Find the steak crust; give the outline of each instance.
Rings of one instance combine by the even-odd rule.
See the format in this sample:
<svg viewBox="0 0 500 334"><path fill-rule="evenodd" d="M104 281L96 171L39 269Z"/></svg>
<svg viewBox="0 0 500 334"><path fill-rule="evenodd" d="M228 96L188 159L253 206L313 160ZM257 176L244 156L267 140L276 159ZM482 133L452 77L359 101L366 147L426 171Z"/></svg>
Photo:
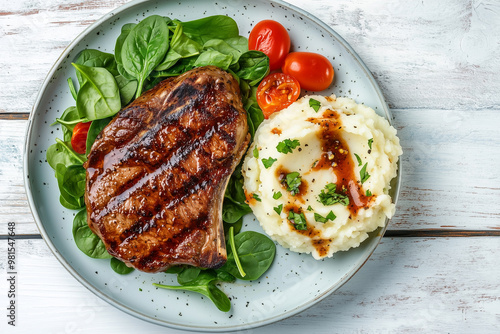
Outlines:
<svg viewBox="0 0 500 334"><path fill-rule="evenodd" d="M243 107L238 84L232 75L214 66L207 66L194 69L177 77L164 80L120 111L98 136L92 147L86 163L86 191L85 198L89 228L101 238L110 254L132 267L145 272L161 272L174 265L185 264L206 268L217 268L223 265L227 258L221 213L224 194L229 178L242 158L249 141L246 111Z"/></svg>

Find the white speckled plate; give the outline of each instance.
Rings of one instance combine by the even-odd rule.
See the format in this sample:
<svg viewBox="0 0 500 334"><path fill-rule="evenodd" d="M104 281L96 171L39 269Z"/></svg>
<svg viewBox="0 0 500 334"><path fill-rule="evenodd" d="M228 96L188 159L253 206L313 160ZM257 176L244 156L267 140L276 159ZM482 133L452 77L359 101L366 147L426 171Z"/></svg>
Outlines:
<svg viewBox="0 0 500 334"><path fill-rule="evenodd" d="M73 41L63 53L50 72L39 94L29 121L25 150L25 183L32 212L42 235L55 255L72 275L91 291L114 306L134 316L157 324L183 329L218 332L256 327L274 322L298 313L322 299L340 287L363 265L377 245L385 229L378 230L358 248L337 254L331 259L316 261L311 256L292 253L278 246L275 262L265 277L255 282L238 281L233 284L223 284L222 289L232 299L232 310L227 313L219 312L210 301L196 294L154 289L152 283L176 284L176 276L165 274L148 274L136 272L123 276L114 273L109 266L109 260L98 260L89 258L77 249L72 237L72 223L74 212L62 208L58 201L59 193L54 173L45 161L46 149L62 134L58 126L49 126L68 106L75 105L66 82L68 76L76 77L70 63L80 51L86 48L94 48L113 53L114 44L123 24L137 21L153 13L183 20L190 20L217 14L229 15L237 21L241 35L247 36L253 25L260 20L270 18L280 22L289 29L294 50L318 52L330 58L336 71L335 84L328 93L351 97L373 108L381 115L390 120L390 114L379 88L366 67L348 44L330 28L307 12L280 1L254 0L179 0L175 1L134 1L110 13L92 25ZM245 229L260 230L259 224L250 214L245 221ZM396 199L399 186L399 178L394 184L392 195Z"/></svg>

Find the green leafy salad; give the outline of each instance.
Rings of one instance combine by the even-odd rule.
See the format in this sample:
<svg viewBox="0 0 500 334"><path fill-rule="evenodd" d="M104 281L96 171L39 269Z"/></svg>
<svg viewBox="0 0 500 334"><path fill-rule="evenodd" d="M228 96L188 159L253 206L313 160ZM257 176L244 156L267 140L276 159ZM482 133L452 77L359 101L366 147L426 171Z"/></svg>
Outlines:
<svg viewBox="0 0 500 334"><path fill-rule="evenodd" d="M68 77L69 89L75 100L75 105L68 107L55 122L62 127L62 139L56 138L56 142L47 150L47 161L54 170L60 193L60 204L68 209L78 210L74 218L72 231L77 247L88 256L97 259L110 259L110 266L118 274L128 274L134 270L109 254L100 238L92 232L88 225L84 199L86 179L86 171L83 166L91 147L97 136L120 109L165 78L179 75L196 67L208 65L215 65L231 73L239 82L243 103L247 113L249 129L252 136L264 117L256 101L255 92L259 83L269 72L269 58L261 51L248 51L248 39L239 35L238 24L231 18L220 15L184 22L152 14L138 23L125 24L116 42L113 54L90 49L82 50L72 64L76 72L77 85ZM176 274L179 285L171 286L153 284L159 288L188 290L206 295L222 311L230 311L230 299L218 287L217 282L232 282L236 280L256 280L268 270L275 256L275 244L265 235L251 231L240 232L243 216L252 211L245 202L240 165L230 179L224 198L223 217L228 257L226 264L219 269L204 269L188 266L175 266L167 270L166 274ZM88 132L78 150L74 147L82 124L87 124Z"/></svg>

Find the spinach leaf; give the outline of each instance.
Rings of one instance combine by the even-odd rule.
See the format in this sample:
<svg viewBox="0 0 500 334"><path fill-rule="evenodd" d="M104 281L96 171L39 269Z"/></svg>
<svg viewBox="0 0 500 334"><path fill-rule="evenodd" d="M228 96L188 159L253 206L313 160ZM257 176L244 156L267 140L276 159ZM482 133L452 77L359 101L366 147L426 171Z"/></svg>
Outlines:
<svg viewBox="0 0 500 334"><path fill-rule="evenodd" d="M123 76L119 74L119 75L115 76L115 80L118 86L120 94L120 98L122 106L124 106L130 102L135 95L138 85L137 80L130 80Z"/></svg>
<svg viewBox="0 0 500 334"><path fill-rule="evenodd" d="M217 274L211 270L202 271L194 280L190 281L184 285L175 286L169 285L165 285L153 283L154 286L165 289L176 290L183 290L195 292L199 293L209 298L215 305L218 309L224 312L228 312L230 310L231 306L229 298L215 285L215 282L218 278ZM220 275L223 277L227 278L227 275Z"/></svg>
<svg viewBox="0 0 500 334"><path fill-rule="evenodd" d="M199 293L209 298L220 311L227 312L230 310L231 306L229 298L216 286L214 282L203 284L197 285L175 286L170 286L153 283L154 286L161 288L175 290L183 290L195 292Z"/></svg>
<svg viewBox="0 0 500 334"><path fill-rule="evenodd" d="M257 102L256 97L257 86L250 86L246 80L240 80L240 90L242 94L242 98L244 107L247 112L247 122L251 136L252 142L257 129L264 119L264 115Z"/></svg>
<svg viewBox="0 0 500 334"><path fill-rule="evenodd" d="M81 208L84 204L82 193L82 185L81 183L73 185L74 181L82 180L81 170L79 168L83 169L82 165L85 161L85 156L75 153L70 147L69 143L61 141L60 139L56 138L56 143L50 146L47 151L47 161L54 170L60 193L60 204L67 208L75 210Z"/></svg>
<svg viewBox="0 0 500 334"><path fill-rule="evenodd" d="M199 55L194 65L197 66L202 66L213 65L225 70L228 69L232 62L233 56L229 54L227 55L218 51L214 50L207 50Z"/></svg>
<svg viewBox="0 0 500 334"><path fill-rule="evenodd" d="M172 66L180 59L198 55L203 49L201 45L188 37L183 32L183 28L181 22L176 22L176 27L173 34L172 38L170 42L170 47L168 51L164 60L157 66L155 70L158 71L166 70Z"/></svg>
<svg viewBox="0 0 500 334"><path fill-rule="evenodd" d="M122 105L126 105L135 95L137 88L137 81L127 73L123 76L118 68L118 62L113 54L105 53L98 50L86 49L80 53L78 57L75 61L76 64L92 67L101 67L107 69L114 77L119 89ZM77 72L77 77L81 87L88 81L78 70ZM121 50L121 44L117 47Z"/></svg>
<svg viewBox="0 0 500 334"><path fill-rule="evenodd" d="M215 271L217 275L217 279L220 281L227 282L234 282L236 278L227 272L217 269Z"/></svg>
<svg viewBox="0 0 500 334"><path fill-rule="evenodd" d="M72 136L72 132L75 126L81 119L78 113L76 106L71 106L66 109L63 113L59 119L58 117L52 125L58 123L62 125L63 137L64 141L70 141Z"/></svg>
<svg viewBox="0 0 500 334"><path fill-rule="evenodd" d="M127 72L123 67L121 52L122 54L122 48L125 41L125 40L129 34L136 25L135 23L129 23L124 25L123 25L121 29L121 33L117 39L115 45L115 60L117 64L117 69L120 74L121 75L127 79L132 80L135 78Z"/></svg>
<svg viewBox="0 0 500 334"><path fill-rule="evenodd" d="M240 273L235 262L235 256L230 247L228 250L228 258L226 264L220 269L228 272L235 277L244 280L256 280L266 272L274 260L276 248L274 242L265 235L252 231L246 231L236 235L234 239L237 255L246 274L243 278Z"/></svg>
<svg viewBox="0 0 500 334"><path fill-rule="evenodd" d="M239 233L241 230L243 223L243 218L241 218L239 219L233 223L230 223L224 222L223 226L224 228L224 233L226 240L227 241L229 234L229 230L232 226L234 229L234 233L235 235Z"/></svg>
<svg viewBox="0 0 500 334"><path fill-rule="evenodd" d="M243 216L251 212L249 205L245 202L246 198L243 188L243 176L241 172L241 164L237 166L228 183L224 196L222 217L224 222L231 224L238 222Z"/></svg>
<svg viewBox="0 0 500 334"><path fill-rule="evenodd" d="M112 119L112 117L102 119L93 121L90 126L88 131L86 143L86 154L88 155L92 146L98 135L104 128Z"/></svg>
<svg viewBox="0 0 500 334"><path fill-rule="evenodd" d="M121 32L115 43L115 59L118 64L122 64L122 55L121 53L123 45L126 39L130 33L137 24L133 23L128 23L124 25L123 25L121 29Z"/></svg>
<svg viewBox="0 0 500 334"><path fill-rule="evenodd" d="M253 103L246 105L245 108L247 112L247 121L249 128L249 132L251 135L252 141L253 139L256 131L259 125L263 122L264 118L263 112L262 111L256 102L253 102Z"/></svg>
<svg viewBox="0 0 500 334"><path fill-rule="evenodd" d="M101 67L106 69L114 76L119 75L117 68L115 60L114 55L97 50L93 49L84 49L78 56L74 62L75 64L82 65L89 67ZM77 70L76 74L80 87L84 85L87 80L88 79Z"/></svg>
<svg viewBox="0 0 500 334"><path fill-rule="evenodd" d="M75 101L76 101L77 97L77 92L72 79L70 76L67 80L70 91L71 94Z"/></svg>
<svg viewBox="0 0 500 334"><path fill-rule="evenodd" d="M84 196L85 192L86 178L86 171L82 165L71 165L67 166L62 177L62 185L66 193L67 193L73 197L78 199L83 196Z"/></svg>
<svg viewBox="0 0 500 334"><path fill-rule="evenodd" d="M143 86L145 81L149 75L160 63L164 58L169 46L169 30L166 22L163 17L157 15L153 15L144 19L132 29L124 41L121 53L121 60L126 71L138 80L138 88L136 94L136 98L140 96L143 90Z"/></svg>
<svg viewBox="0 0 500 334"><path fill-rule="evenodd" d="M178 274L177 279L178 283L182 285L185 285L190 283L196 280L199 276L201 272L201 268L189 266L187 266Z"/></svg>
<svg viewBox="0 0 500 334"><path fill-rule="evenodd" d="M110 263L111 268L117 273L121 275L125 275L130 273L134 271L134 268L130 267L129 267L123 262L119 260L114 257L112 257Z"/></svg>
<svg viewBox="0 0 500 334"><path fill-rule="evenodd" d="M177 266L173 266L164 271L165 273L172 274L177 274L181 272L185 269L184 266L180 265L175 265Z"/></svg>
<svg viewBox="0 0 500 334"><path fill-rule="evenodd" d="M64 178L67 173L68 168L64 164L58 163L55 169L55 176L58 183L58 187L60 192L60 204L67 208L74 210L79 209L85 205L84 202L83 197L77 196L66 189L64 182Z"/></svg>
<svg viewBox="0 0 500 334"><path fill-rule="evenodd" d="M165 79L161 77L153 77L151 76L145 84L144 89L145 91L150 89L154 87L163 80Z"/></svg>
<svg viewBox="0 0 500 334"><path fill-rule="evenodd" d="M222 217L224 222L231 224L236 223L240 219L247 214L252 212L250 208L247 204L243 202L239 202L233 199L229 193L224 199L223 206L223 212Z"/></svg>
<svg viewBox="0 0 500 334"><path fill-rule="evenodd" d="M196 20L186 22L182 22L184 33L193 40L202 45L206 42L212 39L226 39L239 36L239 32L237 24L232 18L224 15L215 15Z"/></svg>
<svg viewBox="0 0 500 334"><path fill-rule="evenodd" d="M73 227L72 231L75 242L78 248L89 257L94 258L103 259L112 257L107 251L104 244L100 238L95 234L92 231L89 227L87 221L87 212L85 208L78 212L75 217L73 223Z"/></svg>
<svg viewBox="0 0 500 334"><path fill-rule="evenodd" d="M77 108L80 116L92 121L93 120L109 117L117 113L121 107L121 100L118 86L112 74L104 68L98 67L90 67L73 63L73 65L77 70L86 80L78 93L77 100Z"/></svg>
<svg viewBox="0 0 500 334"><path fill-rule="evenodd" d="M46 157L48 162L51 167L55 170L58 164L62 164L65 166L76 164L83 164L86 160L85 156L76 153L69 147L71 147L68 142L64 142L57 138L56 139L56 143L52 145L48 148Z"/></svg>
<svg viewBox="0 0 500 334"><path fill-rule="evenodd" d="M224 40L228 45L237 50L240 52L240 55L248 51L248 40L246 37L240 36L236 36L238 37L234 37L228 38Z"/></svg>
<svg viewBox="0 0 500 334"><path fill-rule="evenodd" d="M197 61L198 55L190 57L181 59L174 65L170 67L166 70L153 73L153 76L159 78L177 76L181 74L194 68L195 64L196 60Z"/></svg>
<svg viewBox="0 0 500 334"><path fill-rule="evenodd" d="M81 209L85 205L82 199L77 199L70 197L64 197L62 193L59 198L59 201L62 206L68 209L72 210L76 210Z"/></svg>
<svg viewBox="0 0 500 334"><path fill-rule="evenodd" d="M202 46L206 50L211 50L218 51L223 54L232 56L230 65L237 64L239 57L244 53L239 50L229 45L226 41L219 39L213 39L208 41Z"/></svg>
<svg viewBox="0 0 500 334"><path fill-rule="evenodd" d="M269 58L263 52L257 51L251 50L253 51L248 51L241 55L238 61L239 68L236 72L236 75L242 79L249 80L250 86L254 86L258 84L269 72Z"/></svg>

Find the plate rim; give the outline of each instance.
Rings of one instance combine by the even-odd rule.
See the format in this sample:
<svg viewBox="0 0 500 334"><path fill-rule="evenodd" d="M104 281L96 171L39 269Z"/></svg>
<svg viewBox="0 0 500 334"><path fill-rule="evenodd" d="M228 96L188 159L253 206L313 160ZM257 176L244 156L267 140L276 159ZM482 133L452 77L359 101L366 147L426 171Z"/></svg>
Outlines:
<svg viewBox="0 0 500 334"><path fill-rule="evenodd" d="M58 68L74 47L94 29L98 27L107 20L126 10L147 2L154 2L154 0L134 0L109 11L94 22L77 35L64 49L51 67L39 89L27 122L23 153L23 180L29 207L38 230L52 253L63 266L77 281L102 300L122 311L138 319L169 328L202 332L227 332L233 330L247 330L271 324L286 319L306 310L319 302L340 288L356 274L370 258L382 239L391 220L386 217L385 226L374 231L376 241L367 250L366 258L362 259L335 284L331 286L318 296L279 315L247 324L244 323L232 326L214 326L210 327L181 324L160 320L131 308L106 295L79 274L60 253L52 242L43 225L35 205L29 178L29 143L31 139L35 113L39 107L44 94ZM349 43L332 28L314 15L301 8L282 0L271 0L270 3L275 3L293 11L313 21L326 31L334 36L360 66L379 98L386 119L391 126L393 117L382 92L374 77L366 65ZM393 192L392 201L396 207L399 198L402 175L401 156L398 160L396 181L390 190Z"/></svg>

